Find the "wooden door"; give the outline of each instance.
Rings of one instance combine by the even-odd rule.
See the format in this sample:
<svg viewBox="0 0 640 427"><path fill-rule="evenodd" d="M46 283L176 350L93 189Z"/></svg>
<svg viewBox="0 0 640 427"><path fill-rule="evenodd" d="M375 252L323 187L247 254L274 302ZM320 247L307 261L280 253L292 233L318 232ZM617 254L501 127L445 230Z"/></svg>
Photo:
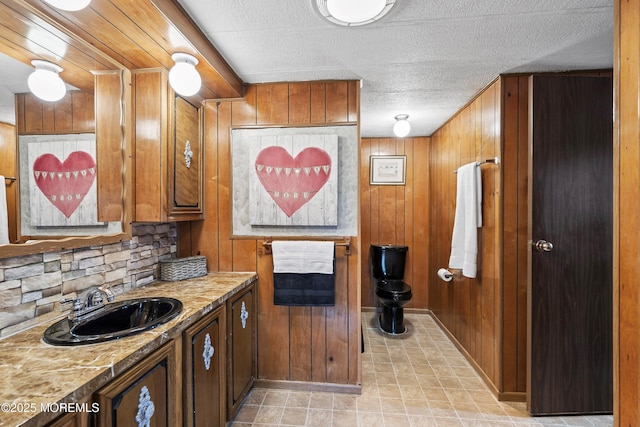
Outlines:
<svg viewBox="0 0 640 427"><path fill-rule="evenodd" d="M528 409L532 415L607 413L612 412L612 225L612 154L613 150L612 79L607 77L561 76L532 76L530 83L530 174L529 190L530 204L529 239L532 243L529 253L528 350L527 386L528 390Z"/></svg>
<svg viewBox="0 0 640 427"><path fill-rule="evenodd" d="M228 346L228 393L227 397L228 405L228 419L232 418L255 381L256 375L256 304L255 283L248 288L244 290L236 297L230 300L227 308Z"/></svg>
<svg viewBox="0 0 640 427"><path fill-rule="evenodd" d="M185 418L184 427L219 426L225 425L225 417L226 403L224 399L225 373L225 326L224 305L185 331L185 369L184 373L185 391Z"/></svg>
<svg viewBox="0 0 640 427"><path fill-rule="evenodd" d="M175 130L173 150L174 183L173 208L200 208L201 190L200 192L201 172L200 168L201 158L200 127L200 110L181 97L175 97Z"/></svg>
<svg viewBox="0 0 640 427"><path fill-rule="evenodd" d="M99 403L98 426L123 427L146 425L153 427L172 427L178 424L179 407L181 403L180 396L177 392L176 381L176 368L175 343L170 343L155 352L117 378L111 383L96 393L95 401Z"/></svg>

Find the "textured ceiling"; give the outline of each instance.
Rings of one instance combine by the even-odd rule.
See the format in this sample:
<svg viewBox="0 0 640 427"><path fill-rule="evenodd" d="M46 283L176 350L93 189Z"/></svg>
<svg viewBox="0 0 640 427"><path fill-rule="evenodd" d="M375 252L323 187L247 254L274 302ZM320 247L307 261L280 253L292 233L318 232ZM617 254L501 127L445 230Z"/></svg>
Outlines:
<svg viewBox="0 0 640 427"><path fill-rule="evenodd" d="M396 114L409 114L412 127L411 136L425 136L431 134L501 73L611 68L613 55L613 0L398 0L390 13L379 22L367 26L344 28L324 21L315 11L310 0L178 0L241 78L248 83L334 79L361 79L361 133L363 137L389 137Z"/></svg>
<svg viewBox="0 0 640 427"><path fill-rule="evenodd" d="M409 114L412 127L411 136L425 136L431 134L501 73L611 68L613 55L613 0L398 0L389 14L380 22L363 27L343 28L325 21L315 12L310 0L178 0L241 78L248 83L334 79L361 79L361 136L366 137L391 137L395 114ZM17 64L20 80L11 76L12 62L0 58L3 81L0 85L0 121L14 122L12 93L26 91L24 76L31 72L28 66Z"/></svg>

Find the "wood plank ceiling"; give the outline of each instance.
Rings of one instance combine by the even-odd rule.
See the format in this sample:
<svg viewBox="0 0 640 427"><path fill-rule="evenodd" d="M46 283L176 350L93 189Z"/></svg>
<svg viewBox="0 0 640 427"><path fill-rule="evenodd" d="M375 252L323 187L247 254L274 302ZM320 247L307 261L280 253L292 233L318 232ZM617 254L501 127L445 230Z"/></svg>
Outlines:
<svg viewBox="0 0 640 427"><path fill-rule="evenodd" d="M93 78L92 71L125 68L133 69L162 67L169 69L174 64L170 54L184 52L194 55L199 61L197 68L203 78L203 87L199 93L203 99L237 98L242 97L243 83L177 3L171 0L93 0L88 8L75 12L66 12L50 7L40 0L0 0L0 48L2 52L27 64L34 59L41 59L53 62L64 68L61 77L69 84L81 89L93 89Z"/></svg>

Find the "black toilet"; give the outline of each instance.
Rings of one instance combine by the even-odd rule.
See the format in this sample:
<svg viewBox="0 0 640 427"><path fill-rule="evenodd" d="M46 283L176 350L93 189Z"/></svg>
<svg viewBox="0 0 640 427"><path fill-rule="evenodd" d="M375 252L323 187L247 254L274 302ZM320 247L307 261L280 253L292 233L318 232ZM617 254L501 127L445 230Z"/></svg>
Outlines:
<svg viewBox="0 0 640 427"><path fill-rule="evenodd" d="M371 245L370 251L371 255L373 275L376 283L376 294L382 305L382 311L379 320L381 329L385 332L392 334L403 334L406 330L404 323L403 308L410 300L412 296L411 287L403 281L406 257L408 246L384 245Z"/></svg>

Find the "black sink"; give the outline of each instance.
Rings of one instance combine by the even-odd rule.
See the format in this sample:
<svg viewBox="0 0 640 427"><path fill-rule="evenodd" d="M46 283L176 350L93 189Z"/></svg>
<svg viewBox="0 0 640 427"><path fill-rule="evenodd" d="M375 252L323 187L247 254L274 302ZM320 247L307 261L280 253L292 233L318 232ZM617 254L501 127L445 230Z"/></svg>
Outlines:
<svg viewBox="0 0 640 427"><path fill-rule="evenodd" d="M59 321L50 326L44 333L43 340L47 343L55 345L73 346L77 345L97 343L121 338L132 335L151 329L176 317L182 311L182 303L178 300L173 298L155 297L128 300L109 304L88 315L80 321L74 322L66 318Z"/></svg>

